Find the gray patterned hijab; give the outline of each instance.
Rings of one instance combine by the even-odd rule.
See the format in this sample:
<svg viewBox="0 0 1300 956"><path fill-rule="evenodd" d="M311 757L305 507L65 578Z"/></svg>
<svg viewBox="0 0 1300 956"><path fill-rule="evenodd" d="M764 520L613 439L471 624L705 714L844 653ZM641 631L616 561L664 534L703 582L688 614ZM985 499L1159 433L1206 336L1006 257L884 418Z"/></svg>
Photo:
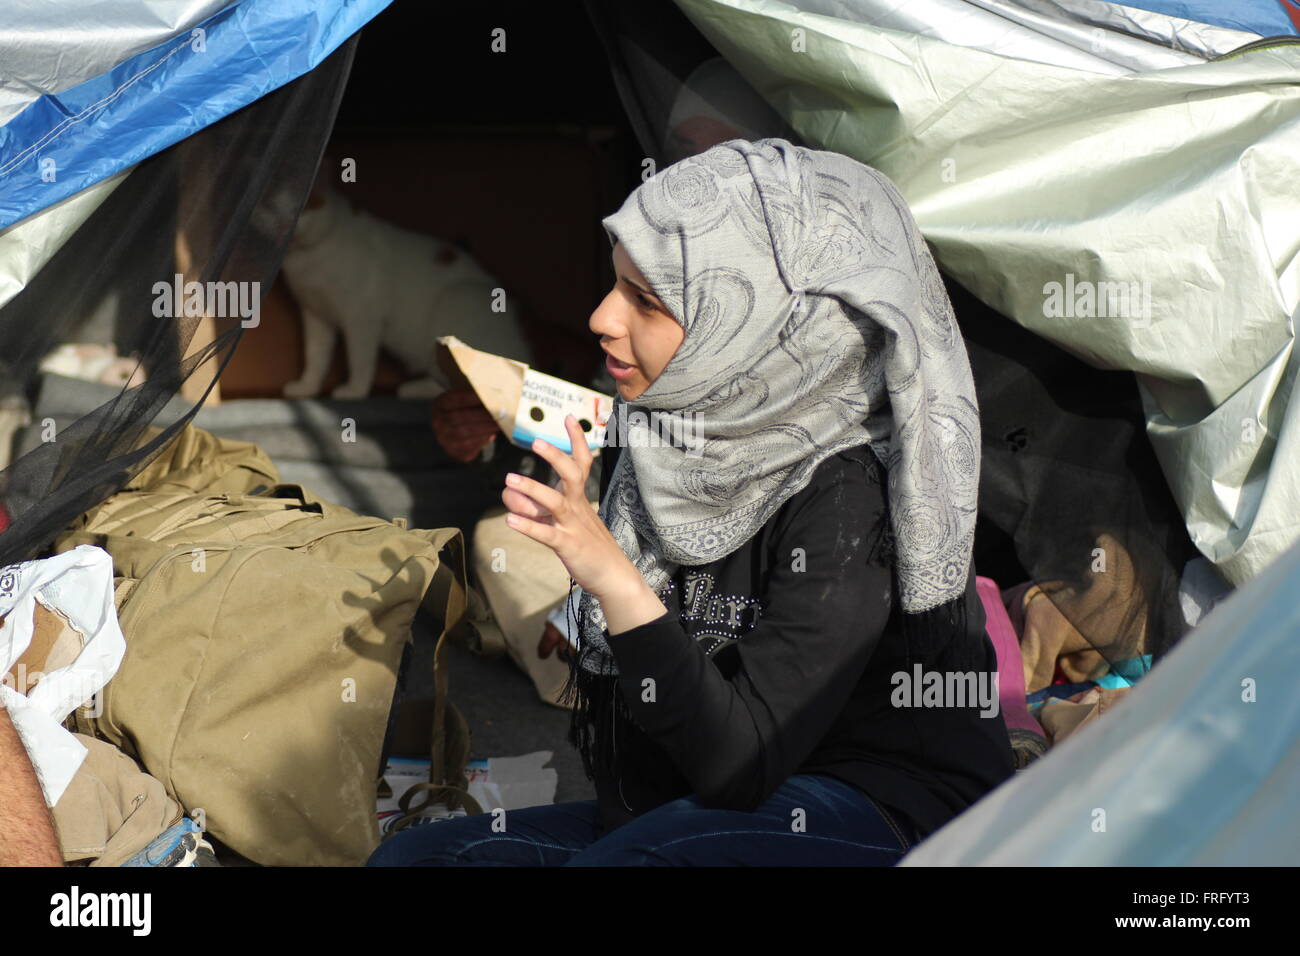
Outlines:
<svg viewBox="0 0 1300 956"><path fill-rule="evenodd" d="M618 212L603 221L612 242L619 241L685 331L684 341L661 375L623 412L622 449L599 513L651 588L663 594L678 566L704 564L727 556L756 533L830 455L868 442L886 469L902 611L916 615L962 599L967 587L975 521L980 449L979 419L968 358L936 266L900 194L884 175L847 157L771 139L728 142L669 167L639 187ZM598 600L578 591L580 667L595 674L617 674ZM702 445L674 448L637 433L653 412L689 415L702 426Z"/></svg>

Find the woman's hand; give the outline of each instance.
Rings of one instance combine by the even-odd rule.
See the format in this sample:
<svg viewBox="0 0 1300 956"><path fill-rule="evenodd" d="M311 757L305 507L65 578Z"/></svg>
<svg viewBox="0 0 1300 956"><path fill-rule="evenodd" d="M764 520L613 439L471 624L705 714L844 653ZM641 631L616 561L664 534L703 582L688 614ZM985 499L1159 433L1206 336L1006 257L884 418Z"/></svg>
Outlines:
<svg viewBox="0 0 1300 956"><path fill-rule="evenodd" d="M586 498L585 487L593 459L586 438L575 418L571 414L564 421L574 449L572 456L539 438L533 443L532 450L549 463L562 481L560 489L515 473L507 474L502 500L510 512L506 519L509 526L551 548L561 560L576 583L598 598L625 589L640 576Z"/></svg>
<svg viewBox="0 0 1300 956"><path fill-rule="evenodd" d="M620 547L586 498L585 487L593 459L584 434L575 417L569 414L564 421L574 451L571 456L539 438L533 444L533 451L548 462L562 481L559 490L532 479L512 473L507 476L502 499L509 512L506 519L509 526L553 549L576 583L601 602L610 634L619 633L662 615L667 611Z"/></svg>
<svg viewBox="0 0 1300 956"><path fill-rule="evenodd" d="M498 431L497 423L471 389L453 389L439 395L433 402L432 425L437 441L452 459L465 463L472 461L495 437Z"/></svg>

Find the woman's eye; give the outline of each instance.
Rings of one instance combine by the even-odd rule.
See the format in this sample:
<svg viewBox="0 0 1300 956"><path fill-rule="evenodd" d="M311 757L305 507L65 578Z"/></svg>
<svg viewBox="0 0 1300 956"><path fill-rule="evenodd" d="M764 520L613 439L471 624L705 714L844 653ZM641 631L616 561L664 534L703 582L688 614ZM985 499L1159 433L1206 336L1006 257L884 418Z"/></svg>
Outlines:
<svg viewBox="0 0 1300 956"><path fill-rule="evenodd" d="M638 300L643 309L651 312L657 308L657 304L642 293L638 295Z"/></svg>

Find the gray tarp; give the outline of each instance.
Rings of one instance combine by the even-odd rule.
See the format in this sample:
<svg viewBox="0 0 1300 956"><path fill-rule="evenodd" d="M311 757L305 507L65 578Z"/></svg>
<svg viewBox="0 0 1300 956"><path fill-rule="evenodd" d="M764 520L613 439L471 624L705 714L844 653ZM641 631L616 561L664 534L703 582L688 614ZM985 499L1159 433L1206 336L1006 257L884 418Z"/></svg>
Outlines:
<svg viewBox="0 0 1300 956"><path fill-rule="evenodd" d="M1222 603L1145 678L1134 692L923 842L903 860L902 865L1281 866L1300 864L1300 828L1296 821L1300 776L1300 644L1294 639L1300 628L1300 546L1294 547L1256 579Z"/></svg>
<svg viewBox="0 0 1300 956"><path fill-rule="evenodd" d="M1195 545L1236 585L1251 578L1300 537L1300 414L1290 396L1296 379L1295 320L1300 308L1300 45L1260 49L1212 62L1202 59L1251 36L1084 0L911 0L905 7L885 0L810 0L794 5L764 0L676 0L700 30L807 142L845 153L884 171L899 186L944 269L993 308L1098 367L1133 370L1141 388L1152 442ZM963 44L978 38L1001 53L939 39L956 8L964 10Z"/></svg>

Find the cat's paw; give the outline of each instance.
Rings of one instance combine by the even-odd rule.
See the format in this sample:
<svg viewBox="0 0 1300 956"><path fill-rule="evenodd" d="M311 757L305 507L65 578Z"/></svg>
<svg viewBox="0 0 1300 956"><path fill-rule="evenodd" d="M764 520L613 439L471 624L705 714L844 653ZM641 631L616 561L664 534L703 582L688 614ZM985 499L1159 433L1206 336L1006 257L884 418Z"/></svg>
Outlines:
<svg viewBox="0 0 1300 956"><path fill-rule="evenodd" d="M315 397L319 392L319 386L315 383L307 381L303 379L299 379L288 383L282 388L282 395L287 398L292 398L294 399Z"/></svg>
<svg viewBox="0 0 1300 956"><path fill-rule="evenodd" d="M369 393L369 388L359 383L345 382L334 389L331 393L331 398L343 400L358 399L367 397Z"/></svg>

